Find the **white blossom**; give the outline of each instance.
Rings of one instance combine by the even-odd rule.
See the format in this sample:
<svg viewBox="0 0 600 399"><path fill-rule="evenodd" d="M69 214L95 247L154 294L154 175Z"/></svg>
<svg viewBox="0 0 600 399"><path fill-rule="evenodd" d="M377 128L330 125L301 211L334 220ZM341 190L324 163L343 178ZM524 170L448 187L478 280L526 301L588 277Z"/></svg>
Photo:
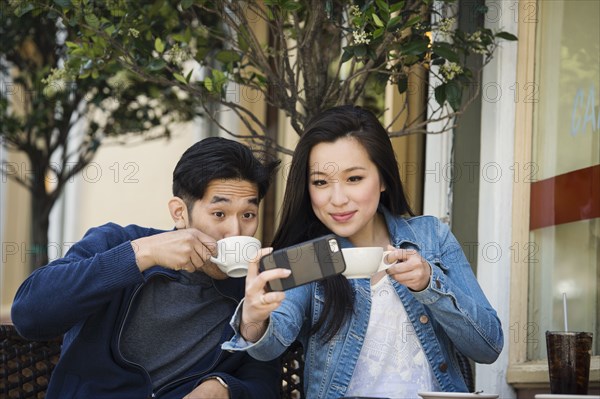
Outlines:
<svg viewBox="0 0 600 399"><path fill-rule="evenodd" d="M356 5L352 5L350 8L350 14L355 17L360 17L362 14L359 7Z"/></svg>
<svg viewBox="0 0 600 399"><path fill-rule="evenodd" d="M475 31L475 32L467 36L467 38L472 44L472 50L474 53L486 55L489 52L487 48L483 43L481 36L482 31Z"/></svg>
<svg viewBox="0 0 600 399"><path fill-rule="evenodd" d="M463 73L463 68L459 65L453 62L449 62L445 64L440 66L440 72L446 81L450 81L452 80L457 76Z"/></svg>
<svg viewBox="0 0 600 399"><path fill-rule="evenodd" d="M52 68L48 76L40 81L46 86L43 90L44 95L47 97L52 97L57 94L63 92L67 89L67 85L68 75L64 68Z"/></svg>
<svg viewBox="0 0 600 399"><path fill-rule="evenodd" d="M354 30L353 33L353 42L356 44L367 44L367 46L370 42L370 38L369 37L371 34L362 29L360 30Z"/></svg>
<svg viewBox="0 0 600 399"><path fill-rule="evenodd" d="M456 18L443 18L439 21L438 25L438 29L442 32L445 33L449 33L453 28L456 22Z"/></svg>

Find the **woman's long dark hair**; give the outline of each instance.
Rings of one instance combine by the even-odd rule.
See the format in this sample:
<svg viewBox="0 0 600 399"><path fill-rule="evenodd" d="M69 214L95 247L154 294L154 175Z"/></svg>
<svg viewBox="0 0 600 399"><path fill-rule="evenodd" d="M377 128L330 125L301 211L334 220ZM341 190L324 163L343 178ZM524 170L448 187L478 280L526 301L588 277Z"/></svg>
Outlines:
<svg viewBox="0 0 600 399"><path fill-rule="evenodd" d="M315 145L325 142L330 143L345 137L352 137L364 146L371 160L377 167L386 190L381 193L380 202L394 215L413 214L405 197L394 152L389 138L385 130L374 114L357 106L346 105L328 109L309 121L296 147L292 160L283 202L281 220L273 241L273 248L281 248L323 235L330 232L316 216L313 211L308 190L309 160L310 152ZM313 333L320 332L325 341L332 339L350 316L354 305L354 296L348 280L344 276L340 275L322 281L325 297L324 310L312 329Z"/></svg>

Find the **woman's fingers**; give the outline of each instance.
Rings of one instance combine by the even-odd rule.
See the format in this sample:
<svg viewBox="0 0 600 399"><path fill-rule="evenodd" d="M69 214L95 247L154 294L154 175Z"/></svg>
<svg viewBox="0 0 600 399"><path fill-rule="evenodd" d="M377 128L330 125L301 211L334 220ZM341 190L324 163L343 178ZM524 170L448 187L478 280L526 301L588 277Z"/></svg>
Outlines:
<svg viewBox="0 0 600 399"><path fill-rule="evenodd" d="M431 273L431 269L427 261L424 260L417 251L410 249L406 250L402 249L398 249L388 255L385 261L391 264L393 260L397 261L386 269L386 273L400 283L415 291L420 291L428 286Z"/></svg>
<svg viewBox="0 0 600 399"><path fill-rule="evenodd" d="M285 293L280 291L275 291L273 292L268 292L264 293L259 296L259 301L262 306L266 308L272 308L271 311L278 307L285 298Z"/></svg>
<svg viewBox="0 0 600 399"><path fill-rule="evenodd" d="M268 282L277 279L288 278L292 270L279 268L268 270L261 272L259 270L259 262L261 258L271 253L273 248L264 248L259 251L257 255L250 263L248 270L248 274L246 278L246 297L255 294L264 293ZM274 294L273 298L274 300L280 296Z"/></svg>
<svg viewBox="0 0 600 399"><path fill-rule="evenodd" d="M269 254L274 250L270 247L265 248L261 248L258 252L256 256L250 262L248 268L248 273L246 279L247 282L255 279L259 274L259 263L261 258Z"/></svg>

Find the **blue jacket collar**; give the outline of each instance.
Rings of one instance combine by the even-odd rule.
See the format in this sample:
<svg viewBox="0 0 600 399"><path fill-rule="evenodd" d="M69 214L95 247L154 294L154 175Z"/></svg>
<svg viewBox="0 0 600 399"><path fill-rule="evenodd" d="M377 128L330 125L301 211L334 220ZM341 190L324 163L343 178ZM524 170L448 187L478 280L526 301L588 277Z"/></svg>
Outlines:
<svg viewBox="0 0 600 399"><path fill-rule="evenodd" d="M407 245L411 245L420 250L420 248L415 232L405 218L401 216L393 215L387 208L382 205L379 205L378 212L383 213L392 244L396 248L400 248ZM337 236L342 248L349 248L355 246L345 237L341 237Z"/></svg>

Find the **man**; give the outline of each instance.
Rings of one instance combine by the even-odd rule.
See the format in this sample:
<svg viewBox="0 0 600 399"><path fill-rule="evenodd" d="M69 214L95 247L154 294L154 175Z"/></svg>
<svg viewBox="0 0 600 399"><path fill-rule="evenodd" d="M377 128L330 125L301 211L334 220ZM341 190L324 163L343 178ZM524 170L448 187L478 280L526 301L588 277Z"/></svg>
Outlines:
<svg viewBox="0 0 600 399"><path fill-rule="evenodd" d="M35 271L19 288L12 309L12 319L19 333L31 339L44 339L64 334L61 357L52 375L46 399L117 398L130 399L153 398L276 398L279 392L280 371L278 362L261 363L246 355L221 351L220 345L234 334L227 323L243 294L245 280L228 278L208 257L215 254L216 241L227 236L255 234L258 226L258 206L267 189L278 162L261 163L248 148L236 142L222 138L208 138L193 145L183 154L173 173L173 197L167 204L176 228L170 232L132 225L124 227L111 223L90 230L65 256Z"/></svg>

